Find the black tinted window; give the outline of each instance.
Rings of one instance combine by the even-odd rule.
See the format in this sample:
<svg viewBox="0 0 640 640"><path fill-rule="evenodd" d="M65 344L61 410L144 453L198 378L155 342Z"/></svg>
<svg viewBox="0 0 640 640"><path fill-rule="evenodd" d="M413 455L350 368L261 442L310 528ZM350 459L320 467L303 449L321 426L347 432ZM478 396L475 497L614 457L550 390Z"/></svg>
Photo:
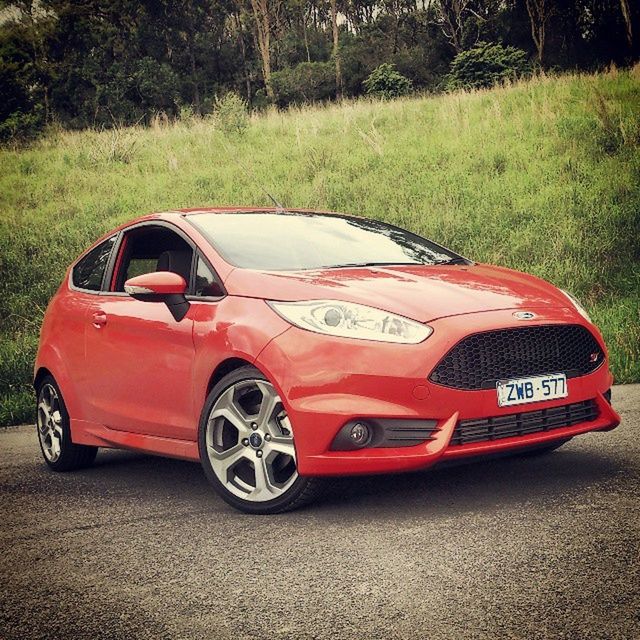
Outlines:
<svg viewBox="0 0 640 640"><path fill-rule="evenodd" d="M78 262L73 269L72 279L74 286L83 289L97 291L101 290L102 281L112 249L117 236L113 236L97 246Z"/></svg>
<svg viewBox="0 0 640 640"><path fill-rule="evenodd" d="M124 239L124 245L123 256L116 276L115 291L123 291L126 280L141 275L158 271L169 271L181 275L189 285L191 277L191 267L193 252L189 244L173 231L165 227L144 226L127 232Z"/></svg>
<svg viewBox="0 0 640 640"><path fill-rule="evenodd" d="M211 270L199 255L197 263L194 295L201 297L220 297L221 289Z"/></svg>
<svg viewBox="0 0 640 640"><path fill-rule="evenodd" d="M191 216L187 219L202 231L226 260L237 267L270 270L291 270L374 264L431 264L447 261L459 257L440 246L409 232L378 221L339 215L288 213L258 213L200 214Z"/></svg>

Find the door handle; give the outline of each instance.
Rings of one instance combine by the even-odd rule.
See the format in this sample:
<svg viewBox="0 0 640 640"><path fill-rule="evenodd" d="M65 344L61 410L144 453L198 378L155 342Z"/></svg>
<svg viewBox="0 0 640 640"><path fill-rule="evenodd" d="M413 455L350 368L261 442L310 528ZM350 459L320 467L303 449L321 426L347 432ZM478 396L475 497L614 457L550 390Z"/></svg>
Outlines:
<svg viewBox="0 0 640 640"><path fill-rule="evenodd" d="M107 324L107 315L103 312L95 312L93 315L93 325L95 328L99 328Z"/></svg>

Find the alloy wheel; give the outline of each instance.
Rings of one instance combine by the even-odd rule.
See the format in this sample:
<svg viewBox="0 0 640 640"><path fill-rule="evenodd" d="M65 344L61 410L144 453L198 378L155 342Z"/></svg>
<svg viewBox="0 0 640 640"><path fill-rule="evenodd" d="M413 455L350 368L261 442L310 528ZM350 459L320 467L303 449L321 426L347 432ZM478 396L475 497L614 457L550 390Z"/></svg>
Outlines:
<svg viewBox="0 0 640 640"><path fill-rule="evenodd" d="M251 502L266 502L282 496L297 480L296 456L291 425L281 400L273 385L262 379L251 379L236 382L223 391L213 405L207 418L205 439L208 458L218 480L233 495Z"/></svg>
<svg viewBox="0 0 640 640"><path fill-rule="evenodd" d="M37 422L38 434L44 455L49 462L54 463L59 459L62 449L63 431L60 399L56 390L51 384L45 384L41 389L39 395L37 409Z"/></svg>

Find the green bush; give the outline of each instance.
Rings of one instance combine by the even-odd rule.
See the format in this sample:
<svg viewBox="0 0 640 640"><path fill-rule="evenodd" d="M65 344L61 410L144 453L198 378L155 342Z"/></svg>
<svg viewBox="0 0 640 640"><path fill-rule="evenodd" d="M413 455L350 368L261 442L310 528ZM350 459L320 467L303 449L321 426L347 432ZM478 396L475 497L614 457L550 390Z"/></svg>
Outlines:
<svg viewBox="0 0 640 640"><path fill-rule="evenodd" d="M383 63L374 70L367 78L364 83L367 94L383 98L393 98L408 94L412 89L412 83L410 79L404 76L396 70L394 64Z"/></svg>
<svg viewBox="0 0 640 640"><path fill-rule="evenodd" d="M234 92L229 92L221 98L216 98L214 106L214 115L215 121L219 129L225 133L244 133L248 126L249 122L249 117L247 103L241 96Z"/></svg>
<svg viewBox="0 0 640 640"><path fill-rule="evenodd" d="M282 107L291 104L302 104L317 101L326 101L336 96L335 65L330 62L304 62L294 67L281 70L272 74L272 82L277 105Z"/></svg>
<svg viewBox="0 0 640 640"><path fill-rule="evenodd" d="M499 44L487 43L481 43L471 49L457 54L451 64L450 72L445 85L448 90L481 88L490 87L501 82L518 78L530 74L532 69L526 51L509 46L505 47Z"/></svg>
<svg viewBox="0 0 640 640"><path fill-rule="evenodd" d="M164 63L158 64L152 57L145 57L136 62L131 79L146 113L152 109L173 112L180 95L180 81L178 76L168 64Z"/></svg>
<svg viewBox="0 0 640 640"><path fill-rule="evenodd" d="M0 425L9 425L34 420L35 401L33 389L31 383L33 372L33 362L37 351L38 339L37 334L33 331L27 334L19 332L8 335L0 334ZM38 324L34 324L31 328L36 329Z"/></svg>
<svg viewBox="0 0 640 640"><path fill-rule="evenodd" d="M26 139L35 137L43 128L43 119L41 115L41 109L35 109L34 111L26 113L20 111L16 111L7 116L4 120L0 121L0 141L8 141L18 139Z"/></svg>

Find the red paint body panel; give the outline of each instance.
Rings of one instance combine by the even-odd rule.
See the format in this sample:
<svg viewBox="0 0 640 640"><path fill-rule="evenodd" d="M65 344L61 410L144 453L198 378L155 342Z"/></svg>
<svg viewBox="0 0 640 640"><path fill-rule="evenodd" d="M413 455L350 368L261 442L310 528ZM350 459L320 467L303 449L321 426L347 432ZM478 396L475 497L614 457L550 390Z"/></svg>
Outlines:
<svg viewBox="0 0 640 640"><path fill-rule="evenodd" d="M553 307L570 308L569 300L554 287L533 276L498 267L477 264L471 265L368 267L318 270L298 272L260 272L236 269L224 284L231 294L290 301L327 298L372 305L423 322L428 322L441 317L502 309L533 309Z"/></svg>
<svg viewBox="0 0 640 640"><path fill-rule="evenodd" d="M130 279L126 281L125 286L141 287L149 290L150 292L161 295L172 294L184 294L187 286L187 284L183 277L171 272L154 272L152 273L144 274Z"/></svg>
<svg viewBox="0 0 640 640"><path fill-rule="evenodd" d="M341 426L350 420L368 417L436 419L441 429L455 413L460 420L505 415L520 411L543 409L598 397L612 386L612 377L607 366L602 365L593 374L567 380L569 397L517 407L498 407L495 389L471 391L452 389L429 382L428 375L447 351L470 332L518 326L511 312L505 310L444 318L430 323L435 333L420 345L375 344L365 341L331 338L292 328L271 342L258 359L257 365L278 383L292 423L298 426L295 445L305 452L298 465L300 473L310 475L334 475L405 470L429 466L438 460L429 455L429 445L401 448L369 449L353 452L331 452L328 448ZM602 429L619 424L619 417L604 400L602 419L562 430L484 443L449 448L443 457L478 456L478 448L487 453L564 437L582 432ZM541 324L568 323L588 325L578 314L566 309L549 308L544 314L539 308L537 322ZM425 399L416 399L414 392L415 387L425 387L430 391ZM604 349L601 336L596 335Z"/></svg>
<svg viewBox="0 0 640 640"><path fill-rule="evenodd" d="M111 278L111 292L82 292L71 287L69 272L49 306L43 324L35 374L46 368L58 381L70 414L74 443L130 448L157 454L198 460L197 424L216 368L233 357L256 365L278 389L294 429L298 468L301 475L339 475L401 471L429 467L438 461L514 449L617 426L620 418L602 396L613 384L607 361L589 375L568 379L568 398L511 407L498 408L495 389L467 391L444 387L428 381L429 374L448 350L470 333L524 325L512 316L515 310L534 310L537 317L526 324L580 324L593 333L606 354L600 332L580 315L562 292L538 278L503 268L485 265L411 266L329 269L301 272L260 272L236 268L224 261L187 218L203 211L233 211L232 207L213 210L198 209L146 216L119 228L119 232L139 223L169 225L185 234L212 265L228 293L218 300L190 299L191 307L178 323L164 304L139 301L113 290L116 279ZM295 328L274 312L264 300L302 300L331 298L373 306L427 323L433 328L433 334L421 344L406 345L333 337ZM455 446L448 444L457 421L548 408L595 398L601 413L599 419L570 427L503 440ZM333 451L329 448L337 432L349 419L366 418L419 418L438 421L434 440L412 447ZM120 265L122 250L114 262Z"/></svg>

